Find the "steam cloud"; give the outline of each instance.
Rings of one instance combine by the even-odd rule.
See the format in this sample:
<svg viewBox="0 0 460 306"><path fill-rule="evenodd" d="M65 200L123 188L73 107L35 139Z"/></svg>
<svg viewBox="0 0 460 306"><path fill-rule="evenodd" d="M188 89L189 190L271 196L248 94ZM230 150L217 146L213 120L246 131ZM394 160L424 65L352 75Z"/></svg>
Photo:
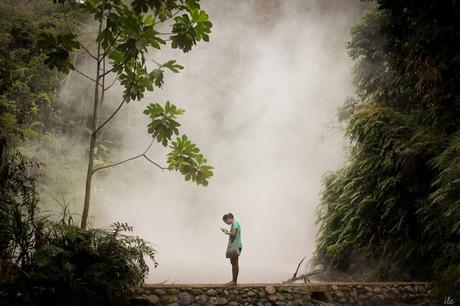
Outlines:
<svg viewBox="0 0 460 306"><path fill-rule="evenodd" d="M97 174L91 210L96 226L107 226L114 221L125 221L134 226L137 234L157 245L159 268L151 270L148 282L205 283L224 283L231 279L230 265L225 256L227 238L218 228L225 226L221 216L231 211L242 226L243 251L240 260L240 282L280 282L290 277L303 256L312 256L317 231L315 209L319 203L320 179L326 171L338 168L344 160L343 136L336 119L336 109L352 91L351 80L351 61L346 52L350 26L358 19L366 5L354 0L269 0L247 1L209 0L202 3L214 24L210 43L201 43L190 53L152 51L148 56L158 62L175 59L186 68L179 74L168 74L164 88L149 95L140 103L132 102L116 117L110 128L119 129L123 149L114 153L113 161L121 160L143 151L150 141L146 131L147 117L141 113L147 103L169 101L186 110L181 128L201 149L215 169L215 175L206 189L185 181L180 174L163 172L144 160L137 160ZM165 150L157 144L150 151L150 158L166 165ZM117 88L108 98L109 105L119 103L121 89Z"/></svg>

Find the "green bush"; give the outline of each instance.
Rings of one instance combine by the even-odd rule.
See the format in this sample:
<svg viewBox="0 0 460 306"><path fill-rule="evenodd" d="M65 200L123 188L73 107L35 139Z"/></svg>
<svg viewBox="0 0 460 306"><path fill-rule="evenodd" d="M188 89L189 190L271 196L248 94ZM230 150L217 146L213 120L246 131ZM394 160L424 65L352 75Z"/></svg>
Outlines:
<svg viewBox="0 0 460 306"><path fill-rule="evenodd" d="M46 245L32 254L30 265L21 270L4 289L10 298L6 304L31 305L123 305L127 303L135 288L142 285L149 269L145 261L146 256L152 258L156 267L155 252L151 245L138 237L125 234L133 229L126 224L118 223L113 224L110 230L93 229L83 230L76 226L57 223L50 223L45 227L45 241Z"/></svg>
<svg viewBox="0 0 460 306"><path fill-rule="evenodd" d="M30 257L34 244L33 238L34 234L34 227L41 219L38 215L38 195L36 189L36 181L34 173L37 169L37 164L26 162L20 153L15 150L8 150L5 142L0 147L0 263L1 267L0 280L5 278L8 271L12 267L21 266L26 266L30 264Z"/></svg>
<svg viewBox="0 0 460 306"><path fill-rule="evenodd" d="M72 225L72 219L63 216L59 222L52 222L48 216L41 215L38 205L39 198L35 184L37 165L26 161L18 151L7 152L6 146L1 146L0 154L0 305L122 305L128 302L135 288L142 285L149 269L145 259L150 258L156 267L155 251L149 243L136 236L127 235L133 228L124 223L114 223L109 230L97 229L84 230Z"/></svg>

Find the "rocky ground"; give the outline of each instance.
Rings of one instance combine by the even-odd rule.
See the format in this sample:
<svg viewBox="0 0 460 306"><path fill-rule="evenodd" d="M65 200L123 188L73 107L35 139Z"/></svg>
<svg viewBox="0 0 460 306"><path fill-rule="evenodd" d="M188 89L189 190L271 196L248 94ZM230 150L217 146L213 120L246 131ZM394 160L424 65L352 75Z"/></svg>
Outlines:
<svg viewBox="0 0 460 306"><path fill-rule="evenodd" d="M267 306L272 305L288 306L319 305L428 305L437 305L436 301L428 299L428 294L432 288L431 283L317 283L313 284L243 284L236 287L227 287L220 285L147 285L137 293L136 303L143 305L161 305L174 306L191 305L195 306L202 305L226 305L230 306L247 305Z"/></svg>

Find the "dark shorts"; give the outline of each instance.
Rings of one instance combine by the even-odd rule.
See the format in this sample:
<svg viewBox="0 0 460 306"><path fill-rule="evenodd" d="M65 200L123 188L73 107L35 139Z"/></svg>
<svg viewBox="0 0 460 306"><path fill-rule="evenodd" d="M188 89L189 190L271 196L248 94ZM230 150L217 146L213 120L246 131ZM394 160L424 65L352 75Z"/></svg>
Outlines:
<svg viewBox="0 0 460 306"><path fill-rule="evenodd" d="M241 255L242 247L239 248L240 253Z"/></svg>

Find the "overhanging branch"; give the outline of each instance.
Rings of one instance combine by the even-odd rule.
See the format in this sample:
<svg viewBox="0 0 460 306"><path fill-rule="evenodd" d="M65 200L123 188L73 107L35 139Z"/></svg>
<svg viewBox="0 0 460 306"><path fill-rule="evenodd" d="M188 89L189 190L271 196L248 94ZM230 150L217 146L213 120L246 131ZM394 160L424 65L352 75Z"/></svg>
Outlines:
<svg viewBox="0 0 460 306"><path fill-rule="evenodd" d="M146 159L149 162L157 167L162 170L171 170L167 167L164 167L160 165L151 159L146 155L155 140L156 135L153 135L150 143L142 154L137 155L122 161L112 164L104 166L99 167L93 170L93 174L98 171L104 169L117 166L128 162L142 157Z"/></svg>
<svg viewBox="0 0 460 306"><path fill-rule="evenodd" d="M120 104L114 112L93 132L93 134L97 134L99 130L100 130L115 116L125 103L127 96L125 96L125 97L121 102Z"/></svg>

